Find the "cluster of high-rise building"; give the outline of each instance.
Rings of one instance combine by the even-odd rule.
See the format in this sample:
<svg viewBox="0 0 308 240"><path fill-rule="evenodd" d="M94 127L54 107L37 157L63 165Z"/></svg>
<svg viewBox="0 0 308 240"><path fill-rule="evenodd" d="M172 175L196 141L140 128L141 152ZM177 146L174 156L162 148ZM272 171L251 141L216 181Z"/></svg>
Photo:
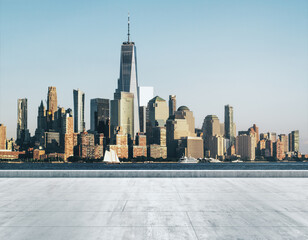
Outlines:
<svg viewBox="0 0 308 240"><path fill-rule="evenodd" d="M255 124L246 131L239 131L237 136L236 133L236 126L233 120L233 107L226 105L225 108L225 119L224 123L220 123L218 117L215 115L209 115L205 117L202 129L205 151L205 156L208 157L224 159L227 158L231 159L234 158L241 158L246 160L265 159L272 159L279 160L296 158L300 158L302 157L299 151L299 131L296 130L287 135L281 134L276 137L276 133L271 132L265 133L259 133L259 129Z"/></svg>
<svg viewBox="0 0 308 240"><path fill-rule="evenodd" d="M58 158L67 159L71 157L77 157L89 159L102 159L106 150L114 150L119 158L126 159L138 158L147 159L177 159L183 155L196 158L210 157L208 158L230 159L239 157L249 160L254 160L258 158L272 158L281 160L287 157L300 157L299 148L299 131L293 131L288 135L281 134L277 138L275 133L259 133L258 127L254 125L246 131L240 131L236 135L236 126L233 120L234 111L232 106L226 105L224 113L224 123L221 123L216 115L206 115L202 129L195 129L195 119L192 111L186 106L176 107L176 95L169 95L169 102L158 96L154 96L153 87L138 86L136 44L130 41L130 35L128 30L128 40L121 45L120 74L113 99L95 98L90 100L90 128L86 131L85 118L85 93L78 89L73 91L74 109L65 109L58 106L56 87L49 86L47 96L47 107L42 100L38 107L37 126L35 135L31 137L27 124L27 98L17 100L17 140L6 140L6 127L0 124L0 158L16 158L18 152L34 159Z"/></svg>

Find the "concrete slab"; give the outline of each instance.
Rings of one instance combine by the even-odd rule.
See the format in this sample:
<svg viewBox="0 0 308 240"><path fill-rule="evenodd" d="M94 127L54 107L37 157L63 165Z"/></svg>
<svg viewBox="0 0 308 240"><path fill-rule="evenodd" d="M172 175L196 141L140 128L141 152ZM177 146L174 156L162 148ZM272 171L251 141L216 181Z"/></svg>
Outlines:
<svg viewBox="0 0 308 240"><path fill-rule="evenodd" d="M70 239L160 239L238 239L308 239L308 178L302 178L0 178L0 239L20 240L29 239L33 240Z"/></svg>

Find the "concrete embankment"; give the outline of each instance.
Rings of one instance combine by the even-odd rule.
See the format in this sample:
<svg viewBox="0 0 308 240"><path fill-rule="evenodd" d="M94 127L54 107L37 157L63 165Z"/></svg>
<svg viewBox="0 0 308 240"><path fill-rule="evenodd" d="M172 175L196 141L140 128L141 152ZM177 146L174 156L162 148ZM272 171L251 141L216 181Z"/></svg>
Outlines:
<svg viewBox="0 0 308 240"><path fill-rule="evenodd" d="M0 170L0 177L5 178L76 178L123 178L127 177L132 178L299 178L308 177L308 170Z"/></svg>

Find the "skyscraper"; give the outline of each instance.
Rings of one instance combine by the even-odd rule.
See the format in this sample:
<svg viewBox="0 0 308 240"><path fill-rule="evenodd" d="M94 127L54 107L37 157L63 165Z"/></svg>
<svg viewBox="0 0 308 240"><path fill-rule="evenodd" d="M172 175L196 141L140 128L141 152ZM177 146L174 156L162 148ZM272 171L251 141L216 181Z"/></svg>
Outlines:
<svg viewBox="0 0 308 240"><path fill-rule="evenodd" d="M147 109L148 103L154 96L154 88L149 86L140 86L139 89L139 116L140 128L140 132L146 133L146 127L147 119L149 118L148 107Z"/></svg>
<svg viewBox="0 0 308 240"><path fill-rule="evenodd" d="M222 134L220 132L220 123L218 117L215 115L207 115L204 120L203 127L202 126L203 134L206 137L216 136L215 135L221 136Z"/></svg>
<svg viewBox="0 0 308 240"><path fill-rule="evenodd" d="M174 114L174 115L169 117L166 123L167 137L167 145L168 157L176 157L176 149L178 146L179 139L180 141L182 137L196 137L195 130L195 119L193 115L193 112L189 110L190 109L186 106L182 106L177 109L177 110Z"/></svg>
<svg viewBox="0 0 308 240"><path fill-rule="evenodd" d="M169 116L175 115L174 114L176 110L176 95L169 95Z"/></svg>
<svg viewBox="0 0 308 240"><path fill-rule="evenodd" d="M204 145L205 151L210 151L210 156L215 158L219 156L223 156L224 152L224 139L221 135L220 128L220 123L218 117L215 115L207 115L204 120L203 126L202 126Z"/></svg>
<svg viewBox="0 0 308 240"><path fill-rule="evenodd" d="M51 86L49 87L48 88L47 103L47 107L48 115L52 115L52 120L54 120L54 114L57 110L57 96L56 87Z"/></svg>
<svg viewBox="0 0 308 240"><path fill-rule="evenodd" d="M284 152L288 152L289 150L288 139L288 135L284 134L280 134L279 137L280 141L283 143Z"/></svg>
<svg viewBox="0 0 308 240"><path fill-rule="evenodd" d="M39 107L38 108L37 125L37 127L35 133L35 140L37 145L38 143L41 147L42 146L45 144L45 138L44 140L45 135L45 131L48 131L47 124L48 123L50 127L52 125L50 122L47 122L47 118L46 113L48 114L43 103L43 101L41 101L41 103Z"/></svg>
<svg viewBox="0 0 308 240"><path fill-rule="evenodd" d="M140 106L139 109L139 116L140 128L140 132L146 133L146 127L148 115L147 107L145 106Z"/></svg>
<svg viewBox="0 0 308 240"><path fill-rule="evenodd" d="M295 152L299 152L299 130L294 130L296 131L292 131L292 139L293 151Z"/></svg>
<svg viewBox="0 0 308 240"><path fill-rule="evenodd" d="M51 86L49 87L48 88L47 101L47 105L46 122L46 129L49 130L54 130L55 113L57 110L57 96L56 87Z"/></svg>
<svg viewBox="0 0 308 240"><path fill-rule="evenodd" d="M95 98L96 99L91 99L90 104L90 127L91 131L95 131L99 133L104 133L105 137L109 138L109 99Z"/></svg>
<svg viewBox="0 0 308 240"><path fill-rule="evenodd" d="M37 129L42 130L46 130L46 111L42 100L41 103L39 107L38 108L37 126Z"/></svg>
<svg viewBox="0 0 308 240"><path fill-rule="evenodd" d="M273 155L275 159L279 160L283 160L285 157L284 151L285 152L284 148L284 144L281 140L280 142L280 138L278 138L276 142L273 143Z"/></svg>
<svg viewBox="0 0 308 240"><path fill-rule="evenodd" d="M289 151L294 152L299 152L299 130L294 130L296 131L292 131L289 135Z"/></svg>
<svg viewBox="0 0 308 240"><path fill-rule="evenodd" d="M149 101L154 97L154 88L150 86L140 86L139 89L139 106L147 106Z"/></svg>
<svg viewBox="0 0 308 240"><path fill-rule="evenodd" d="M84 114L84 110L85 94L81 91L79 89L77 90L73 90L74 106L74 132L78 133L83 132L84 128L85 130Z"/></svg>
<svg viewBox="0 0 308 240"><path fill-rule="evenodd" d="M205 149L210 152L210 157L214 158L223 157L225 152L224 145L224 139L222 136L216 135L214 136L206 136L205 141L205 145L206 145Z"/></svg>
<svg viewBox="0 0 308 240"><path fill-rule="evenodd" d="M71 113L71 109L68 109L62 119L62 128L61 132L62 132L63 143L62 143L64 148L65 158L67 158L74 155L74 136L73 121L73 117Z"/></svg>
<svg viewBox="0 0 308 240"><path fill-rule="evenodd" d="M17 142L18 140L20 145L21 144L25 141L27 142L30 140L29 131L27 128L27 99L25 98L23 99L18 99L18 111L17 122Z"/></svg>
<svg viewBox="0 0 308 240"><path fill-rule="evenodd" d="M111 135L114 141L115 139L114 137L118 126L121 128L121 134L124 135L129 134L132 139L134 138L134 116L133 112L134 106L134 95L131 93L125 92L121 92L119 93L115 93L114 96L114 100L111 100Z"/></svg>
<svg viewBox="0 0 308 240"><path fill-rule="evenodd" d="M241 158L249 160L255 160L255 136L251 135L249 135L243 134L245 135L241 135L237 136L236 141L236 153L241 156Z"/></svg>
<svg viewBox="0 0 308 240"><path fill-rule="evenodd" d="M148 102L148 114L146 130L147 136L147 142L150 144L157 143L155 144L160 144L158 140L155 139L160 139L161 132L163 131L166 132L165 125L168 118L168 109L167 102L163 99L158 96L156 96ZM164 128L164 130L161 130L161 128Z"/></svg>
<svg viewBox="0 0 308 240"><path fill-rule="evenodd" d="M235 142L235 136L234 132L233 115L233 107L228 105L225 105L225 137L230 140L232 146Z"/></svg>
<svg viewBox="0 0 308 240"><path fill-rule="evenodd" d="M167 104L165 100L158 96L155 97L149 101L148 106L149 115L149 119L152 128L157 126L162 127L164 127L168 118L168 108Z"/></svg>
<svg viewBox="0 0 308 240"><path fill-rule="evenodd" d="M134 121L133 126L134 124L134 128L133 136L136 136L136 133L140 131L139 118L139 98L138 87L137 66L136 47L134 42L130 42L130 34L129 29L130 25L129 16L128 17L128 38L127 42L123 42L121 49L120 71L120 75L118 81L118 88L116 89L116 93L124 92L128 92L133 93L134 97L134 105L133 109Z"/></svg>

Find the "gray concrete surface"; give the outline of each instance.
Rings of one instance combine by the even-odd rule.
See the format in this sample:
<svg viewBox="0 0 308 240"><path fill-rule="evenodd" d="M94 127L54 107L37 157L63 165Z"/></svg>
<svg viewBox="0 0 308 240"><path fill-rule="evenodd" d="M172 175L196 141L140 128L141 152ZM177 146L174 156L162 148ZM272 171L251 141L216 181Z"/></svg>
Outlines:
<svg viewBox="0 0 308 240"><path fill-rule="evenodd" d="M193 178L208 177L213 178L217 177L219 178L223 177L230 178L248 177L259 178L265 177L266 178L282 178L280 177L289 178L301 178L308 177L308 170L0 170L0 177L10 177L33 178L41 177L42 178L55 177L64 178L68 177L95 178L99 177L116 178L121 178L125 177L132 178L188 178L195 177Z"/></svg>
<svg viewBox="0 0 308 240"><path fill-rule="evenodd" d="M121 239L177 239L299 239L308 239L308 178L303 178L0 178L0 239L8 240L47 240L72 239L76 240Z"/></svg>

